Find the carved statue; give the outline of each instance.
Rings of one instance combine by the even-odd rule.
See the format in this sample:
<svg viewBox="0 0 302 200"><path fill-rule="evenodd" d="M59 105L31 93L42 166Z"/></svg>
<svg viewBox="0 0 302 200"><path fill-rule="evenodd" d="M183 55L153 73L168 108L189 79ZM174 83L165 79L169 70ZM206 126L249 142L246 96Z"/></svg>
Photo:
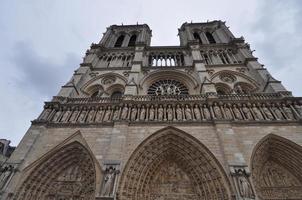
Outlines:
<svg viewBox="0 0 302 200"><path fill-rule="evenodd" d="M105 174L102 190L101 195L105 197L108 197L113 196L113 192L115 181L116 175L118 172L114 169L111 167L107 170L106 171L107 173Z"/></svg>
<svg viewBox="0 0 302 200"><path fill-rule="evenodd" d="M239 120L242 120L243 118L241 114L239 109L238 108L236 104L233 105L233 110L235 118Z"/></svg>
<svg viewBox="0 0 302 200"><path fill-rule="evenodd" d="M257 108L255 104L252 105L252 110L254 114L255 118L255 120L263 120L264 119L261 113L261 111Z"/></svg>
<svg viewBox="0 0 302 200"><path fill-rule="evenodd" d="M97 122L101 122L102 120L103 115L104 111L102 106L97 112L96 114L95 121Z"/></svg>
<svg viewBox="0 0 302 200"><path fill-rule="evenodd" d="M253 119L250 109L245 105L247 104L243 104L242 109L242 111L244 115L247 120L252 120Z"/></svg>
<svg viewBox="0 0 302 200"><path fill-rule="evenodd" d="M6 166L2 166L0 170L0 190L3 189L3 188L6 184L10 176L13 172L14 167L12 165L8 165Z"/></svg>
<svg viewBox="0 0 302 200"><path fill-rule="evenodd" d="M78 114L79 113L78 108L75 108L75 109L71 115L71 118L70 116L69 121L73 123L76 122Z"/></svg>
<svg viewBox="0 0 302 200"><path fill-rule="evenodd" d="M284 118L281 112L278 107L277 108L275 104L272 104L272 110L275 114L276 119L279 120L285 119Z"/></svg>
<svg viewBox="0 0 302 200"><path fill-rule="evenodd" d="M149 120L152 121L154 120L155 114L155 110L153 105L152 104L149 110Z"/></svg>
<svg viewBox="0 0 302 200"><path fill-rule="evenodd" d="M70 108L67 109L69 110L66 110L62 117L60 121L63 122L67 122L68 118L69 117L71 112Z"/></svg>
<svg viewBox="0 0 302 200"><path fill-rule="evenodd" d="M45 109L39 118L39 120L47 120L49 116L50 112L51 114L52 109L48 108L46 109Z"/></svg>
<svg viewBox="0 0 302 200"><path fill-rule="evenodd" d="M188 105L185 105L185 114L186 120L192 120L192 115L191 110Z"/></svg>
<svg viewBox="0 0 302 200"><path fill-rule="evenodd" d="M87 122L93 122L94 120L94 118L95 110L93 109L89 111L87 119Z"/></svg>
<svg viewBox="0 0 302 200"><path fill-rule="evenodd" d="M126 103L122 110L121 119L123 120L127 119L128 113L128 108Z"/></svg>
<svg viewBox="0 0 302 200"><path fill-rule="evenodd" d="M267 108L265 104L262 104L262 109L265 115L267 120L273 120L274 118L270 110Z"/></svg>
<svg viewBox="0 0 302 200"><path fill-rule="evenodd" d="M201 120L201 115L200 110L197 104L196 103L193 110L195 117L196 120Z"/></svg>
<svg viewBox="0 0 302 200"><path fill-rule="evenodd" d="M162 105L159 105L158 112L158 121L162 121L163 120L163 116L164 112Z"/></svg>
<svg viewBox="0 0 302 200"><path fill-rule="evenodd" d="M103 121L108 122L110 121L111 110L111 106L108 106L106 112L105 110L105 114L103 120Z"/></svg>
<svg viewBox="0 0 302 200"><path fill-rule="evenodd" d="M209 110L205 104L203 106L203 112L206 120L210 120L211 119L211 115L209 111Z"/></svg>
<svg viewBox="0 0 302 200"><path fill-rule="evenodd" d="M57 122L59 120L62 113L62 110L61 109L57 111L52 120L53 122Z"/></svg>
<svg viewBox="0 0 302 200"><path fill-rule="evenodd" d="M295 118L290 107L287 107L283 102L281 105L284 111L286 116L287 116L287 119L292 120L296 119Z"/></svg>
<svg viewBox="0 0 302 200"><path fill-rule="evenodd" d="M167 110L167 120L172 121L173 119L173 110L171 106L172 105L168 105Z"/></svg>
<svg viewBox="0 0 302 200"><path fill-rule="evenodd" d="M119 107L117 107L119 106L115 107L115 111L114 111L112 120L114 121L119 120Z"/></svg>
<svg viewBox="0 0 302 200"><path fill-rule="evenodd" d="M227 106L225 103L224 107L225 115L226 119L230 120L234 118L233 117L231 111Z"/></svg>
<svg viewBox="0 0 302 200"><path fill-rule="evenodd" d="M137 108L134 106L131 110L131 120L134 121L136 120L137 114Z"/></svg>
<svg viewBox="0 0 302 200"><path fill-rule="evenodd" d="M216 102L215 102L213 106L213 110L216 118L218 119L222 119L223 117L220 109Z"/></svg>
<svg viewBox="0 0 302 200"><path fill-rule="evenodd" d="M144 106L143 105L140 111L140 120L143 121L145 120L146 112L146 110Z"/></svg>
<svg viewBox="0 0 302 200"><path fill-rule="evenodd" d="M248 180L246 176L242 175L238 177L238 182L239 192L242 198L247 198L251 199L255 198L251 185Z"/></svg>
<svg viewBox="0 0 302 200"><path fill-rule="evenodd" d="M302 116L302 106L297 104L295 101L294 104L293 102L294 107L299 115Z"/></svg>
<svg viewBox="0 0 302 200"><path fill-rule="evenodd" d="M176 109L176 119L180 121L181 119L182 121L182 110L179 104L178 106L177 104Z"/></svg>
<svg viewBox="0 0 302 200"><path fill-rule="evenodd" d="M82 110L82 112L81 112L79 117L78 120L79 122L84 123L86 118L86 115L87 111L86 110Z"/></svg>

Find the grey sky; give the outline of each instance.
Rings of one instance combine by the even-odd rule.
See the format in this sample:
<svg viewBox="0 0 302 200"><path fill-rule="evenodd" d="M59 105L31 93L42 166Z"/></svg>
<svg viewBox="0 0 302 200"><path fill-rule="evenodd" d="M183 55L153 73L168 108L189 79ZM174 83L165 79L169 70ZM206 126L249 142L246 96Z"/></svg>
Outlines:
<svg viewBox="0 0 302 200"><path fill-rule="evenodd" d="M35 119L42 110L43 102L48 100L58 92L61 85L68 81L74 71L82 60L83 55L92 42L97 43L108 26L112 24L123 24L147 23L153 31L152 45L178 45L177 29L185 22L197 22L217 19L226 21L231 30L237 37L244 36L247 42L251 44L251 48L256 50L255 55L259 57L259 61L266 66L276 79L281 80L283 84L297 96L302 95L300 88L302 81L300 77L302 73L302 68L300 64L302 60L302 1L296 0L257 0L253 1L231 0L226 1L202 0L151 0L147 1L139 0L113 0L109 1L99 0L32 0L20 1L9 0L0 2L0 65L3 76L0 80L1 104L2 108L0 114L0 138L6 138L12 140L14 146L18 143L30 125L30 120Z"/></svg>

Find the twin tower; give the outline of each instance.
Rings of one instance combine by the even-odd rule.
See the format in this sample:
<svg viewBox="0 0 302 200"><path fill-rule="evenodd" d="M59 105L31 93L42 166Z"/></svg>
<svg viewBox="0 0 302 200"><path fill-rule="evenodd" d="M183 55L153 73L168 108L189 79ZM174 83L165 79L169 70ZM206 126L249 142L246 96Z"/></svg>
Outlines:
<svg viewBox="0 0 302 200"><path fill-rule="evenodd" d="M301 97L295 97L258 62L244 39L235 37L221 20L202 23L184 23L179 29L180 46L150 46L152 33L148 25L113 25L109 27L99 43L90 45L82 62L70 79L53 99L45 104L43 112L37 117L8 161L1 166L0 193L2 199L17 200L59 200L63 199L84 200L161 200L268 199L302 199L302 128L301 124L302 114Z"/></svg>

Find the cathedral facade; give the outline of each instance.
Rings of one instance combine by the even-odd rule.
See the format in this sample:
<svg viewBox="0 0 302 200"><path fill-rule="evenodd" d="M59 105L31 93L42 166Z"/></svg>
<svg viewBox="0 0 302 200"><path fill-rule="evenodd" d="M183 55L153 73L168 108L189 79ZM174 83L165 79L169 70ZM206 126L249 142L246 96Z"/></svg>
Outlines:
<svg viewBox="0 0 302 200"><path fill-rule="evenodd" d="M109 27L98 44L92 44L79 67L75 71L71 78L51 101L45 103L43 112L35 120L10 158L1 166L0 189L1 199L16 200L187 200L302 199L302 98L295 97L258 62L243 37L236 38L222 20L203 23L184 23L179 29L180 46L150 46L152 31L147 24L125 25L113 25Z"/></svg>

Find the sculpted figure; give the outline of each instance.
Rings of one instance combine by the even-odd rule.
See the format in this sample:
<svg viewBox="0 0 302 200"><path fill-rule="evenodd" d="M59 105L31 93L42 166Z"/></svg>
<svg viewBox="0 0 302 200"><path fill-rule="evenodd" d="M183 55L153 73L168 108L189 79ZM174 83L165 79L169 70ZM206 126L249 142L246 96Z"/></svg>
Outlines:
<svg viewBox="0 0 302 200"><path fill-rule="evenodd" d="M68 118L71 112L70 108L68 108L63 115L60 121L63 122L67 122L68 120Z"/></svg>
<svg viewBox="0 0 302 200"><path fill-rule="evenodd" d="M239 176L238 179L239 192L241 196L241 197L246 198L252 199L254 198L254 194L251 186L247 179L247 177L243 176Z"/></svg>
<svg viewBox="0 0 302 200"><path fill-rule="evenodd" d="M225 103L224 107L225 115L226 119L230 120L234 118L233 117L231 111L227 106Z"/></svg>
<svg viewBox="0 0 302 200"><path fill-rule="evenodd" d="M137 112L137 108L134 106L131 110L131 120L134 121L136 120Z"/></svg>
<svg viewBox="0 0 302 200"><path fill-rule="evenodd" d="M79 117L78 120L80 123L84 123L86 118L86 115L87 111L86 110L82 110L82 112L81 112Z"/></svg>
<svg viewBox="0 0 302 200"><path fill-rule="evenodd" d="M197 104L196 103L193 110L195 117L196 120L201 120L201 115L200 110Z"/></svg>
<svg viewBox="0 0 302 200"><path fill-rule="evenodd" d="M39 118L39 120L47 120L50 113L51 113L52 109L48 108L46 109L45 109Z"/></svg>
<svg viewBox="0 0 302 200"><path fill-rule="evenodd" d="M118 105L115 109L115 111L114 111L112 120L114 121L119 120L119 109Z"/></svg>
<svg viewBox="0 0 302 200"><path fill-rule="evenodd" d="M103 107L100 107L100 108L97 112L95 119L96 122L101 122L102 120L103 114L104 112Z"/></svg>
<svg viewBox="0 0 302 200"><path fill-rule="evenodd" d="M7 165L9 166L2 167L0 170L0 190L4 187L9 178L13 171L13 166L11 165Z"/></svg>
<svg viewBox="0 0 302 200"><path fill-rule="evenodd" d="M173 119L173 111L171 105L168 105L167 110L167 120L172 121Z"/></svg>
<svg viewBox="0 0 302 200"><path fill-rule="evenodd" d="M287 119L292 120L296 119L295 118L292 112L291 108L287 107L283 102L281 105L287 117Z"/></svg>
<svg viewBox="0 0 302 200"><path fill-rule="evenodd" d="M87 122L93 122L94 121L94 117L95 111L93 108L92 110L90 110L87 118Z"/></svg>
<svg viewBox="0 0 302 200"><path fill-rule="evenodd" d="M294 106L294 107L299 115L302 116L302 106L297 104L295 101Z"/></svg>
<svg viewBox="0 0 302 200"><path fill-rule="evenodd" d="M104 178L103 186L101 194L103 195L101 196L108 197L113 196L113 191L116 174L116 172L111 166L108 171L106 170L107 172Z"/></svg>
<svg viewBox="0 0 302 200"><path fill-rule="evenodd" d="M111 106L108 106L104 116L103 121L108 122L110 121L111 110Z"/></svg>
<svg viewBox="0 0 302 200"><path fill-rule="evenodd" d="M260 110L257 108L255 104L252 105L252 110L254 114L255 118L255 120L263 120L263 117Z"/></svg>
<svg viewBox="0 0 302 200"><path fill-rule="evenodd" d="M54 122L60 121L59 120L62 113L62 110L61 109L57 111L52 120Z"/></svg>
<svg viewBox="0 0 302 200"><path fill-rule="evenodd" d="M155 114L155 110L153 105L152 104L149 110L149 120L152 121L154 120Z"/></svg>
<svg viewBox="0 0 302 200"><path fill-rule="evenodd" d="M79 111L77 107L73 112L69 120L69 121L74 123L75 122L76 122Z"/></svg>
<svg viewBox="0 0 302 200"><path fill-rule="evenodd" d="M267 108L265 104L262 104L262 109L265 115L267 120L273 120L274 118L270 110Z"/></svg>
<svg viewBox="0 0 302 200"><path fill-rule="evenodd" d="M275 114L275 116L277 120L280 120L284 119L284 118L281 112L278 107L277 108L275 104L272 105L272 110Z"/></svg>
<svg viewBox="0 0 302 200"><path fill-rule="evenodd" d="M177 104L176 109L176 119L180 121L181 119L182 121L182 110L179 104L178 106Z"/></svg>
<svg viewBox="0 0 302 200"><path fill-rule="evenodd" d="M126 103L122 110L121 119L123 120L127 119L128 113L128 108Z"/></svg>
<svg viewBox="0 0 302 200"><path fill-rule="evenodd" d="M191 110L187 104L185 107L185 114L186 120L192 120L192 115Z"/></svg>
<svg viewBox="0 0 302 200"><path fill-rule="evenodd" d="M140 111L140 119L141 121L145 120L146 112L146 110L144 106L143 105Z"/></svg>
<svg viewBox="0 0 302 200"><path fill-rule="evenodd" d="M246 105L247 104L243 104L242 111L244 115L247 120L252 120L253 118L251 113L249 109Z"/></svg>
<svg viewBox="0 0 302 200"><path fill-rule="evenodd" d="M235 103L233 106L233 111L236 119L240 120L244 119L243 118L241 114L240 111Z"/></svg>
<svg viewBox="0 0 302 200"><path fill-rule="evenodd" d="M206 120L210 120L211 118L211 116L209 110L205 104L203 106L203 112Z"/></svg>
<svg viewBox="0 0 302 200"><path fill-rule="evenodd" d="M164 112L162 105L159 105L158 112L158 121L162 121L163 120L163 116Z"/></svg>
<svg viewBox="0 0 302 200"><path fill-rule="evenodd" d="M223 119L223 117L220 109L216 102L215 102L213 106L213 110L216 118L219 119Z"/></svg>

